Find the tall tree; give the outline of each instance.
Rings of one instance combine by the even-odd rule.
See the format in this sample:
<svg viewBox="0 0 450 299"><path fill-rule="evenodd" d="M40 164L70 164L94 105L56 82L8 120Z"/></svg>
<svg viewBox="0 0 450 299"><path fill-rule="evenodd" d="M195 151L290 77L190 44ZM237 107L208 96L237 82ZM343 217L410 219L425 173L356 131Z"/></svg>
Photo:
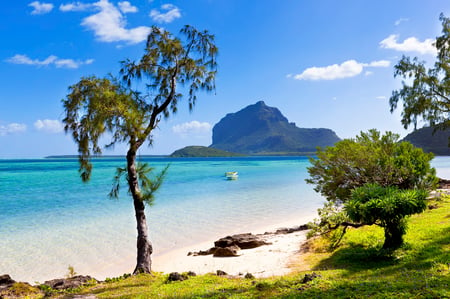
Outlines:
<svg viewBox="0 0 450 299"><path fill-rule="evenodd" d="M424 153L422 149L414 147L410 142L398 142L400 136L387 131L384 135L374 129L366 133L362 132L354 139L346 139L338 142L332 147L317 150L317 158L309 158L312 166L308 167L309 177L305 182L315 185L314 190L322 194L327 200L323 208L318 210L319 218L309 225L313 228L310 234L331 234L332 238L337 238L337 242L332 247L337 245L348 227L357 227L369 224L380 224L387 229L387 241L385 247L394 247L400 244L398 236L403 236L396 233L393 243L389 235L392 231L401 232L403 221L397 220L390 210L401 211L406 210L401 193L408 189L431 189L436 183L435 169L431 167L430 162L433 158L433 153ZM387 200L381 201L381 196L372 196L367 198L355 199L354 190L365 186L369 184L375 184L381 188L394 188L399 190L395 195L395 200ZM380 205L376 207L371 206L372 210L363 205L370 201L370 205L376 202ZM416 212L401 212L402 219L406 216ZM344 207L353 207L351 215ZM357 214L358 209L362 215ZM347 204L350 200L353 204Z"/></svg>
<svg viewBox="0 0 450 299"><path fill-rule="evenodd" d="M450 109L450 19L441 14L439 19L442 23L442 35L437 38L435 44L437 51L437 56L433 67L427 68L426 63L420 60L416 57L412 59L409 57L403 56L396 66L394 76L403 78L401 89L393 91L390 101L391 113L397 108L399 102L403 102L402 123L405 128L412 124L416 127L419 120L423 120L431 126L437 129L446 129L450 127L450 121L449 117Z"/></svg>
<svg viewBox="0 0 450 299"><path fill-rule="evenodd" d="M116 181L110 196L118 196L119 181L122 174L126 174L129 191L133 199L137 226L137 262L134 273L151 273L151 256L153 248L148 236L148 231L145 213L145 203L152 203L154 193L160 186L166 170L151 180L147 175L151 170L149 166L136 163L136 157L139 149L144 143L153 144L152 131L156 128L163 117L167 118L177 111L178 103L184 95L178 91L180 86L185 88L190 111L195 105L197 90L211 91L215 90L216 60L218 50L214 42L214 36L205 31L199 31L190 26L185 26L180 32L180 37L176 37L167 31L153 26L148 37L144 54L140 60L136 62L128 59L121 62L120 79L110 78L84 77L76 84L69 87L69 93L63 103L66 114L64 120L66 133L70 131L78 147L81 179L86 182L90 179L92 168L91 157L103 153L98 141L105 133L112 137L111 143L105 146L112 146L117 143L126 143L128 147L126 158L126 168L118 169Z"/></svg>

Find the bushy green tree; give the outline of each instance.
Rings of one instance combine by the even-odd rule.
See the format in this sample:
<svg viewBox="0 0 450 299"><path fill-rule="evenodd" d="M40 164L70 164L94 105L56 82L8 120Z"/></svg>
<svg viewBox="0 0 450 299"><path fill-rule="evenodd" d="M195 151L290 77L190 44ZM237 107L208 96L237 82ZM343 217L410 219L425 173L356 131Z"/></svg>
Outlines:
<svg viewBox="0 0 450 299"><path fill-rule="evenodd" d="M426 207L427 191L422 189L414 189L402 190L395 186L383 187L377 184L370 183L353 190L350 199L344 203L344 210L353 222L365 225L377 225L383 227L385 234L384 249L395 249L399 247L403 244L403 236L407 230L406 217L410 215L423 212Z"/></svg>
<svg viewBox="0 0 450 299"><path fill-rule="evenodd" d="M383 187L396 186L402 189L422 188L426 189L434 186L437 180L434 168L430 167L430 162L433 158L433 154L425 153L408 142L399 142L399 135L387 132L383 135L378 131L373 129L366 133L362 133L354 139L347 139L337 142L334 146L323 149L318 149L316 158L312 157L310 159L312 166L308 167L309 177L306 182L315 185L314 190L322 194L328 201L340 204L346 201L350 198L352 190L368 183L376 183Z"/></svg>
<svg viewBox="0 0 450 299"><path fill-rule="evenodd" d="M128 147L126 155L126 167L118 170L113 189L110 194L117 197L122 174L126 177L129 192L133 199L137 228L137 262L134 273L151 273L151 256L153 249L148 237L148 231L145 213L145 204L153 201L154 193L160 186L164 177L165 170L154 178L148 176L152 168L136 162L136 156L140 147L146 143L151 145L153 141L152 133L163 117L168 117L176 112L183 94L179 92L181 86L186 93L190 110L196 102L196 93L200 90L212 91L215 87L216 64L217 48L214 43L214 37L206 31L201 32L190 26L185 26L181 31L181 37L175 37L168 31L153 27L148 37L144 54L138 62L128 60L122 61L121 79L90 77L82 78L79 82L69 87L69 93L63 103L66 114L64 120L66 132L70 132L78 146L81 177L83 181L89 181L92 169L91 156L101 154L102 150L99 144L100 138L106 134L113 137L109 147L117 143L125 143Z"/></svg>
<svg viewBox="0 0 450 299"><path fill-rule="evenodd" d="M450 127L449 112L450 114L450 19L441 14L439 19L442 23L442 35L437 38L435 44L437 51L436 60L433 67L427 67L425 62L420 60L416 57L412 58L403 56L396 66L394 76L402 78L402 88L398 90L393 91L390 101L391 113L398 107L398 103L401 102L403 108L401 121L405 128L412 124L416 127L418 121L423 120L431 126L437 129L446 129Z"/></svg>
<svg viewBox="0 0 450 299"><path fill-rule="evenodd" d="M353 139L347 139L337 142L334 146L323 149L318 149L317 156L309 158L312 166L307 168L310 175L306 182L315 185L314 190L322 194L327 200L323 208L318 210L320 218L310 224L313 229L313 233L327 233L343 226L342 235L348 226L357 227L367 224L364 222L354 222L343 207L352 197L352 192L357 188L370 184L376 184L383 188L392 187L399 190L418 189L428 190L434 187L438 180L435 174L435 169L431 167L430 162L433 158L433 153L424 153L422 149L415 147L408 142L399 142L399 136L388 131L383 135L378 131L374 129L366 133L362 132ZM334 238L339 242L342 236Z"/></svg>

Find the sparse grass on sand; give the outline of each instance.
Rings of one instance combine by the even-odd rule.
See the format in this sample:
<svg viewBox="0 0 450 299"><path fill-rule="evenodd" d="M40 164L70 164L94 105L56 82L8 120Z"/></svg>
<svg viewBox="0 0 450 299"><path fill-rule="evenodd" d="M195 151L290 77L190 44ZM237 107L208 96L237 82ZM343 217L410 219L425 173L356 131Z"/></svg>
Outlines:
<svg viewBox="0 0 450 299"><path fill-rule="evenodd" d="M100 298L450 298L450 198L443 196L428 203L431 208L419 215L410 217L404 246L393 253L382 252L383 232L379 227L365 227L348 231L339 248L332 251L328 250L329 243L325 238L311 239L292 263L292 273L284 276L258 279L250 278L234 278L220 277L213 274L195 276L183 281L167 282L168 275L157 273L150 275L141 275L118 279L65 293L55 293L47 295L72 298L76 295L90 295ZM305 275L315 272L318 276L305 283Z"/></svg>

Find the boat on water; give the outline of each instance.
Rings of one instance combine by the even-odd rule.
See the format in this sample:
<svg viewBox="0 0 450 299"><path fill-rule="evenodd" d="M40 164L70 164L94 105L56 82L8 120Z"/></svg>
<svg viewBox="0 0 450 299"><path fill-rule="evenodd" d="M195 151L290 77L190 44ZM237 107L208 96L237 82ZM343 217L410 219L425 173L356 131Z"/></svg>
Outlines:
<svg viewBox="0 0 450 299"><path fill-rule="evenodd" d="M236 171L232 171L230 172L226 172L225 175L226 179L229 180L234 180L238 179L238 172Z"/></svg>

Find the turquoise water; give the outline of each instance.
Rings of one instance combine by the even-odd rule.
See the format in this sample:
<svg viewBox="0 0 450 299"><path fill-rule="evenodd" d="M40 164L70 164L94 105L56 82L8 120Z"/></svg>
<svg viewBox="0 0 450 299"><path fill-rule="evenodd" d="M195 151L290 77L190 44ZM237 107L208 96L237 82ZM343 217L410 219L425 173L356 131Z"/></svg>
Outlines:
<svg viewBox="0 0 450 299"><path fill-rule="evenodd" d="M17 280L33 282L64 276L70 264L79 274L89 274L101 279L132 271L135 260L136 227L132 202L124 187L119 200L112 200L107 197L116 168L124 165L124 159L116 158L95 159L92 180L86 184L82 183L77 173L78 165L77 159L4 160L0 160L0 274L7 273ZM300 225L312 219L324 200L303 180L308 177L306 168L309 164L307 157L253 157L249 158L215 158L193 159L148 158L142 159L159 170L170 164L168 175L156 198L155 205L146 209L150 233L156 257L175 249L222 237L227 234L253 231L257 228L275 226L291 219ZM450 177L450 158L437 157L433 162L440 176ZM224 177L225 171L239 171L239 180L227 181Z"/></svg>
<svg viewBox="0 0 450 299"><path fill-rule="evenodd" d="M86 184L81 182L77 172L78 164L76 159L4 160L0 160L0 273L9 273L15 280L39 281L66 275L68 265L72 265L77 272L100 276L113 276L132 271L135 259L136 234L133 205L126 192L125 183L119 200L112 200L107 197L116 168L124 165L125 161L119 158L104 158L95 160L92 180ZM154 255L158 256L172 250L223 236L225 234L251 231L257 228L274 225L289 220L298 219L298 225L309 221L323 201L304 180L307 176L306 168L309 163L307 157L253 157L226 159L217 158L190 159L147 158L143 160L159 170L170 164L168 175L156 198L155 205L146 209L150 233L155 250ZM224 177L225 171L239 171L239 180L227 181ZM123 265L123 272L106 274L108 269L116 269L118 265Z"/></svg>

